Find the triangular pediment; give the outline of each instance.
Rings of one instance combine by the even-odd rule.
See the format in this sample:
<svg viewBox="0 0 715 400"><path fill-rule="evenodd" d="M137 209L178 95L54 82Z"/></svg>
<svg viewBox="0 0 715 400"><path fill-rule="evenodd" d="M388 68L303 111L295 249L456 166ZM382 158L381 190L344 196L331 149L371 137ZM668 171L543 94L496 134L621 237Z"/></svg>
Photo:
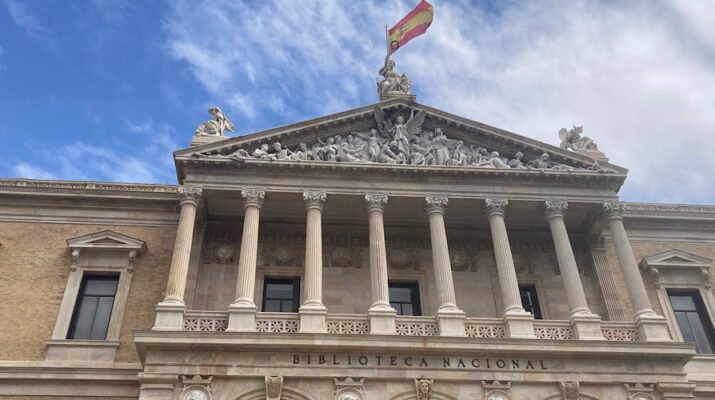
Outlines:
<svg viewBox="0 0 715 400"><path fill-rule="evenodd" d="M72 249L131 249L142 252L147 249L144 241L133 237L109 230L97 232L69 239L67 241L68 246Z"/></svg>
<svg viewBox="0 0 715 400"><path fill-rule="evenodd" d="M501 173L535 170L565 173L612 174L625 178L626 169L603 162L599 164L589 157L474 121L404 99L395 99L360 108L264 131L226 139L177 151L175 157L180 180L183 166L198 161L236 162L305 163L331 163L336 167L375 164L420 168L490 170Z"/></svg>
<svg viewBox="0 0 715 400"><path fill-rule="evenodd" d="M699 256L691 253L676 249L672 249L665 252L654 255L644 258L641 263L643 266L663 268L663 267L680 268L698 268L709 267L713 263L711 259Z"/></svg>

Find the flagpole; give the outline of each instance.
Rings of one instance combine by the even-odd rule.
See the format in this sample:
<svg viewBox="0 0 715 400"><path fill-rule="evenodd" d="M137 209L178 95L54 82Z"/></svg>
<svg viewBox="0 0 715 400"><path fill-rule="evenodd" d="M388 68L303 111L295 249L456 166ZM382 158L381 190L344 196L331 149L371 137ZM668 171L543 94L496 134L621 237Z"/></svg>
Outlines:
<svg viewBox="0 0 715 400"><path fill-rule="evenodd" d="M386 40L387 54L389 54L390 49L389 36L388 29L388 25L385 25L385 36Z"/></svg>

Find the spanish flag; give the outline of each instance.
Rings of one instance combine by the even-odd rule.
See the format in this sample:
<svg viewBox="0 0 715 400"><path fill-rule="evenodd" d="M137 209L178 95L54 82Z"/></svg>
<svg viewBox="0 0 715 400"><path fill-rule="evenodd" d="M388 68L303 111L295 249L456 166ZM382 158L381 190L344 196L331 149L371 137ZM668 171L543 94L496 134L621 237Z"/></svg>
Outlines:
<svg viewBox="0 0 715 400"><path fill-rule="evenodd" d="M426 32L432 22L434 13L432 5L425 0L421 0L421 2L406 16L388 31L388 55L394 52L412 39Z"/></svg>

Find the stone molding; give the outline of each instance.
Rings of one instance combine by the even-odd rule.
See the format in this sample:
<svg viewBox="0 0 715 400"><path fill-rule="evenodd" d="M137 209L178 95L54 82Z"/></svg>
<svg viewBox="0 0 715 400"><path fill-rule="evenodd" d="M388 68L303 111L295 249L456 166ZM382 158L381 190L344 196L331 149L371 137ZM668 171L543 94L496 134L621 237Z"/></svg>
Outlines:
<svg viewBox="0 0 715 400"><path fill-rule="evenodd" d="M425 209L428 214L438 213L443 214L445 213L448 202L448 198L446 195L434 194L425 196Z"/></svg>
<svg viewBox="0 0 715 400"><path fill-rule="evenodd" d="M194 186L185 186L183 185L179 187L178 192L181 196L180 204L183 206L185 204L192 204L197 207L200 203L202 195L202 188Z"/></svg>
<svg viewBox="0 0 715 400"><path fill-rule="evenodd" d="M327 196L326 192L318 191L307 191L303 193L303 198L305 205L306 210L315 209L322 211L323 206Z"/></svg>
<svg viewBox="0 0 715 400"><path fill-rule="evenodd" d="M51 180L17 179L0 179L0 187L34 188L45 189L77 190L92 191L140 192L155 193L179 193L179 186L175 185L145 184L112 183L110 182L83 182L73 181Z"/></svg>
<svg viewBox="0 0 715 400"><path fill-rule="evenodd" d="M388 202L388 196L385 194L376 193L374 194L366 194L364 198L365 198L365 202L366 210L368 213L376 211L377 212L383 212L385 207Z"/></svg>
<svg viewBox="0 0 715 400"><path fill-rule="evenodd" d="M496 215L497 214L503 216L505 215L505 210L509 203L508 199L500 198L485 198L485 210L488 216Z"/></svg>
<svg viewBox="0 0 715 400"><path fill-rule="evenodd" d="M253 207L262 208L265 196L265 191L261 190L253 189L245 189L241 191L241 196L244 201L244 207Z"/></svg>

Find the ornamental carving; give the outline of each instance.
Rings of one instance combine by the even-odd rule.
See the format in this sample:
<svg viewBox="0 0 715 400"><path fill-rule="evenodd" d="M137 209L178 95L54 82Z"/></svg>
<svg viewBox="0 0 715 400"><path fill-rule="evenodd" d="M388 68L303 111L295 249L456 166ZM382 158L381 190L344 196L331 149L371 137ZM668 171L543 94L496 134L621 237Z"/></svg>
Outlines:
<svg viewBox="0 0 715 400"><path fill-rule="evenodd" d="M363 259L362 249L358 248L335 247L331 249L328 249L324 255L324 259L328 267L346 268L353 267L358 268L362 267Z"/></svg>
<svg viewBox="0 0 715 400"><path fill-rule="evenodd" d="M242 190L241 193L242 199L243 197L245 207L254 206L260 208L262 207L265 196L265 191L260 190L256 190L250 189L252 190Z"/></svg>
<svg viewBox="0 0 715 400"><path fill-rule="evenodd" d="M205 122L197 127L194 135L205 136L224 136L225 131L232 131L236 128L231 121L226 116L219 107L214 106L209 108L208 111L212 118L212 119Z"/></svg>
<svg viewBox="0 0 715 400"><path fill-rule="evenodd" d="M306 209L311 209L316 208L314 209L322 210L323 205L326 199L326 192L311 191L309 192L303 192L303 201L304 199Z"/></svg>
<svg viewBox="0 0 715 400"><path fill-rule="evenodd" d="M415 380L415 385L417 397L416 396L417 400L432 400L433 379L428 379L423 377Z"/></svg>
<svg viewBox="0 0 715 400"><path fill-rule="evenodd" d="M454 271L470 271L474 272L477 271L477 258L469 255L466 251L450 251L450 259L451 269Z"/></svg>
<svg viewBox="0 0 715 400"><path fill-rule="evenodd" d="M388 263L390 268L398 270L419 270L416 262L415 251L409 249L400 248L396 249L389 249L387 252Z"/></svg>
<svg viewBox="0 0 715 400"><path fill-rule="evenodd" d="M483 385L485 393L484 396L484 400L512 400L510 393L510 382L490 381L483 381Z"/></svg>
<svg viewBox="0 0 715 400"><path fill-rule="evenodd" d="M443 195L427 195L425 198L425 207L426 211L430 214L435 213L444 213L448 204L448 200L447 196Z"/></svg>
<svg viewBox="0 0 715 400"><path fill-rule="evenodd" d="M505 210L509 203L507 199L489 198L485 199L486 214L490 215L497 214L504 215Z"/></svg>
<svg viewBox="0 0 715 400"><path fill-rule="evenodd" d="M388 201L388 196L384 194L365 194L365 200L366 210L369 212L373 211L377 211L382 212L384 208Z"/></svg>
<svg viewBox="0 0 715 400"><path fill-rule="evenodd" d="M618 218L622 217L624 209L624 205L618 202L604 202L602 210L603 214L607 219Z"/></svg>
<svg viewBox="0 0 715 400"><path fill-rule="evenodd" d="M280 400L282 390L283 382L283 376L265 376L266 396L266 400Z"/></svg>
<svg viewBox="0 0 715 400"><path fill-rule="evenodd" d="M289 266L302 267L304 258L304 247L287 245L262 245L261 250L262 258L264 266Z"/></svg>
<svg viewBox="0 0 715 400"><path fill-rule="evenodd" d="M561 381L560 385L563 397L564 400L579 400L580 389L578 381Z"/></svg>
<svg viewBox="0 0 715 400"><path fill-rule="evenodd" d="M654 384L645 384L637 383L633 385L625 384L626 389L627 393L627 400L656 400L654 393Z"/></svg>
<svg viewBox="0 0 715 400"><path fill-rule="evenodd" d="M190 203L195 204L193 205L198 205L201 199L202 195L202 188L194 186L183 186L183 185L178 188L178 192L181 196L181 204Z"/></svg>
<svg viewBox="0 0 715 400"><path fill-rule="evenodd" d="M488 169L520 170L593 171L604 169L596 162L589 167L576 167L552 161L550 154L545 152L535 158L526 161L522 152L515 152L511 157L475 144L467 145L461 140L450 137L442 130L446 127L435 127L432 131L423 128L427 114L425 110L385 110L376 106L372 112L375 122L372 128L315 139L312 143L301 142L295 148L288 148L278 141L261 144L251 148L241 148L228 155L203 153L211 157L228 158L238 162L249 160L284 161L306 161L352 163L374 163L419 166L439 166Z"/></svg>
<svg viewBox="0 0 715 400"><path fill-rule="evenodd" d="M356 380L350 377L348 377L343 380L338 378L334 378L335 385L334 400L364 400L365 396L362 389L364 381L364 379Z"/></svg>

